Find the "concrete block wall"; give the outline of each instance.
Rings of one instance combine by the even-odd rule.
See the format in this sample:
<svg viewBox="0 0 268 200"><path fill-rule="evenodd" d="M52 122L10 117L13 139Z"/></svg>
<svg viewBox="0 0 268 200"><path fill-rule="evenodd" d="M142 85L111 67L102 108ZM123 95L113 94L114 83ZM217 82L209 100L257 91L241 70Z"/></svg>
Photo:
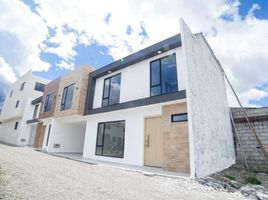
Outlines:
<svg viewBox="0 0 268 200"><path fill-rule="evenodd" d="M254 134L245 120L245 116L243 112L240 108L231 108L237 131L241 142L241 147L237 142L236 147L236 151L237 155L236 159L237 167L244 167L244 159L242 149L244 150L246 156L247 162L250 168L250 169L259 171L268 172L268 160L265 155L258 142ZM267 152L268 150L268 108L246 108L246 112L253 124L257 134L259 137Z"/></svg>

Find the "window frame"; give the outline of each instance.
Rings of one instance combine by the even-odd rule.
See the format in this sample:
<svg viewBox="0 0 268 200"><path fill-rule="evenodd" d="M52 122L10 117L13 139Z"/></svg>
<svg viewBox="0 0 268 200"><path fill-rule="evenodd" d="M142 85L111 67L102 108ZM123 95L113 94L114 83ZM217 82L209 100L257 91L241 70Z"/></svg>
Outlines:
<svg viewBox="0 0 268 200"><path fill-rule="evenodd" d="M19 100L17 100L16 103L15 108L18 108L19 104Z"/></svg>
<svg viewBox="0 0 268 200"><path fill-rule="evenodd" d="M23 91L25 86L25 80L22 84L21 82L20 89L19 91Z"/></svg>
<svg viewBox="0 0 268 200"><path fill-rule="evenodd" d="M176 66L176 71L177 73L177 63L176 54L175 52L173 53L168 55L154 60L150 61L150 89L149 94L150 92L150 97L158 96L161 95L165 94L172 93L172 92L163 93L162 82L162 67L161 60L174 55ZM155 85L152 85L152 63L158 61L159 63L159 73L160 83ZM152 88L154 88L155 87L160 87L160 94L154 95L151 94ZM178 77L176 73L176 75L177 81L177 86L179 90L178 83Z"/></svg>
<svg viewBox="0 0 268 200"><path fill-rule="evenodd" d="M15 123L14 130L17 130L19 122L17 120Z"/></svg>
<svg viewBox="0 0 268 200"><path fill-rule="evenodd" d="M35 85L34 89L35 91L44 92L45 86L46 85L42 83L37 81L36 83L35 81ZM42 85L42 90L38 90L37 84Z"/></svg>
<svg viewBox="0 0 268 200"><path fill-rule="evenodd" d="M171 117L171 122L174 123L183 122L187 122L188 121L188 113L179 113L177 114L172 114ZM179 121L174 120L174 117L179 116L183 116L181 115L186 115L187 117L187 119L183 120L179 120Z"/></svg>
<svg viewBox="0 0 268 200"><path fill-rule="evenodd" d="M9 96L10 97L12 97L13 93L13 90L11 90Z"/></svg>
<svg viewBox="0 0 268 200"><path fill-rule="evenodd" d="M73 93L71 107L67 109L65 108L67 95L68 93L68 88L73 85L75 85L75 83L73 83L63 88L62 97L60 107L60 111L63 111L68 110L72 108L73 99L75 88L74 86L73 90ZM64 102L63 104L63 100L64 98ZM66 93L65 91L66 89Z"/></svg>
<svg viewBox="0 0 268 200"><path fill-rule="evenodd" d="M43 109L44 114L46 112L50 112L52 110L53 104L53 95L52 98L52 102L51 109L50 110L46 110L48 99L47 101L48 97L47 99L48 96L53 94L54 93L56 92L51 92L46 95Z"/></svg>
<svg viewBox="0 0 268 200"><path fill-rule="evenodd" d="M37 119L38 118L37 113L38 115L38 110L40 105L38 104L36 104L34 108L33 116L32 117L33 119Z"/></svg>
<svg viewBox="0 0 268 200"><path fill-rule="evenodd" d="M102 100L102 107L113 105L119 104L120 102L121 86L121 74L123 73L119 72L121 73L118 73L114 75L108 77L104 79L103 83L103 87ZM111 79L116 76L117 76L120 75L120 89L119 98L119 102L117 103L110 104L110 97L111 83ZM105 84L106 80L107 80L109 79L108 95L108 97L104 97L105 93ZM108 100L108 104L106 105L105 106L103 102L104 100Z"/></svg>
<svg viewBox="0 0 268 200"><path fill-rule="evenodd" d="M97 127L96 141L95 150L95 155L98 156L108 157L117 158L121 158L123 159L125 154L124 149L125 151L125 137L126 121L124 120L118 120L116 121L100 122L97 124ZM117 122L122 122L124 123L123 136L123 153L122 157L118 156L104 155L103 155L105 136L105 128L106 124L112 123L116 123ZM102 140L102 144L100 145L98 145L98 137L100 126L100 124L103 124ZM102 147L102 151L101 155L99 154L97 154L97 149L98 147Z"/></svg>

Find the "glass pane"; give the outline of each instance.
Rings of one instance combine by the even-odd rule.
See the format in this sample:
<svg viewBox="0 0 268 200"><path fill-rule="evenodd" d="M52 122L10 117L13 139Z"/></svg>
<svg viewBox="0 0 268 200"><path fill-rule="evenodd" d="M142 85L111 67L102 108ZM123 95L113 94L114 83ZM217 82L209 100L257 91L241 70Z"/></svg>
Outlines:
<svg viewBox="0 0 268 200"><path fill-rule="evenodd" d="M103 98L107 98L109 95L109 91L110 79L106 79L104 83L104 89L103 94Z"/></svg>
<svg viewBox="0 0 268 200"><path fill-rule="evenodd" d="M159 85L160 86L155 86L151 88L151 96L155 96L161 94L161 86Z"/></svg>
<svg viewBox="0 0 268 200"><path fill-rule="evenodd" d="M125 123L123 122L114 122L112 123L106 123L105 128L104 144L103 149L103 155L107 156L120 157L122 158L124 154L124 131Z"/></svg>
<svg viewBox="0 0 268 200"><path fill-rule="evenodd" d="M102 106L107 106L108 104L108 99L103 99L102 104Z"/></svg>
<svg viewBox="0 0 268 200"><path fill-rule="evenodd" d="M95 154L98 155L102 155L102 147L96 147L96 151Z"/></svg>
<svg viewBox="0 0 268 200"><path fill-rule="evenodd" d="M187 113L185 114L176 114L172 115L172 122L175 122L188 121L188 117Z"/></svg>
<svg viewBox="0 0 268 200"><path fill-rule="evenodd" d="M51 93L47 95L46 98L44 110L44 112L47 112L51 110L53 102L54 93Z"/></svg>
<svg viewBox="0 0 268 200"><path fill-rule="evenodd" d="M162 59L161 60L162 81L162 94L172 92L178 91L177 77L177 73L176 62L175 54L171 55Z"/></svg>
<svg viewBox="0 0 268 200"><path fill-rule="evenodd" d="M151 63L151 86L154 86L160 84L160 61L158 60Z"/></svg>
<svg viewBox="0 0 268 200"><path fill-rule="evenodd" d="M104 124L99 124L98 127L97 144L97 146L102 145L103 141L103 134L104 128Z"/></svg>
<svg viewBox="0 0 268 200"><path fill-rule="evenodd" d="M64 110L69 109L71 108L72 104L73 95L74 91L74 85L75 87L74 83L73 85L68 86L68 89L67 90L65 103Z"/></svg>
<svg viewBox="0 0 268 200"><path fill-rule="evenodd" d="M120 92L121 78L121 74L120 74L118 75L117 75L111 78L110 87L110 88L109 105L119 103L120 96Z"/></svg>

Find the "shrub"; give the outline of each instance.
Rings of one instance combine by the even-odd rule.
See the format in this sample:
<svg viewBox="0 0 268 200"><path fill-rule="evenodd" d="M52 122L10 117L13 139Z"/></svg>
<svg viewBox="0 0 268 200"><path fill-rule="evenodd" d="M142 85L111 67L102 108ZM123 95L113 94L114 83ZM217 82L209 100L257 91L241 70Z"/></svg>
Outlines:
<svg viewBox="0 0 268 200"><path fill-rule="evenodd" d="M233 176L229 175L225 175L225 177L229 179L234 181L235 180L237 179Z"/></svg>
<svg viewBox="0 0 268 200"><path fill-rule="evenodd" d="M261 181L259 181L257 177L253 176L250 176L245 178L245 182L248 183L255 185L261 185Z"/></svg>

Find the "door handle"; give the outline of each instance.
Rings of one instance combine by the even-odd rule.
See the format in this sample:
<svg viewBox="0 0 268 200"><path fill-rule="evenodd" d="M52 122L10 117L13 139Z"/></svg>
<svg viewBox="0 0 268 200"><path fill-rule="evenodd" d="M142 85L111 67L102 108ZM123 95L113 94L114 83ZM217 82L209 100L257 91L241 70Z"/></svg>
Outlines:
<svg viewBox="0 0 268 200"><path fill-rule="evenodd" d="M145 146L149 148L150 144L150 135L147 135L146 137Z"/></svg>

